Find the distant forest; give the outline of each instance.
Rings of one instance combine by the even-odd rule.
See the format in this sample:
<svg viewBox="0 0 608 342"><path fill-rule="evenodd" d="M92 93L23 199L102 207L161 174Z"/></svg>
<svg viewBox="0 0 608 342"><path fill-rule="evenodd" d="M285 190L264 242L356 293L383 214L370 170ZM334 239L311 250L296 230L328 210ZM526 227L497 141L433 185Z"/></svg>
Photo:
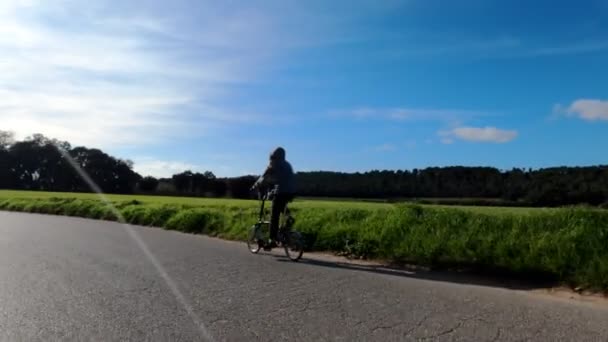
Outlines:
<svg viewBox="0 0 608 342"><path fill-rule="evenodd" d="M575 204L608 205L608 166L558 167L535 170L527 169L501 170L489 167L454 167L434 167L423 169L388 171L372 171L361 173L319 172L301 172L297 174L298 195L309 197L333 197L384 200L417 200L444 203L461 203L483 205L558 206ZM137 193L169 195L247 198L251 197L249 189L257 177L249 176L230 178L219 178L209 171L201 173L187 171L162 179L144 177L133 171L133 162L116 158L100 150L83 147L72 147L70 143L51 139L38 134L17 142L11 132L0 131L0 189L83 192L93 191L69 163L71 158L105 193Z"/></svg>

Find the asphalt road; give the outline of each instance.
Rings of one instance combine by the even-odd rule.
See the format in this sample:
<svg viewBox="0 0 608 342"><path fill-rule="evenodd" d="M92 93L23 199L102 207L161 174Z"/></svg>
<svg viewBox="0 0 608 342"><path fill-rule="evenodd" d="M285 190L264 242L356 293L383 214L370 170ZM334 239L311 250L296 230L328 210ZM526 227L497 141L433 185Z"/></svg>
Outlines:
<svg viewBox="0 0 608 342"><path fill-rule="evenodd" d="M342 264L335 258L307 260L297 263L287 261L278 254L251 255L243 244L143 227L126 228L120 224L82 219L0 212L0 339L5 340L202 340L229 341L252 340L270 341L365 340L389 341L422 340L503 341L520 340L571 341L608 341L608 305L553 298L523 289L514 290L488 285L476 279L430 273L394 272L379 269ZM129 232L129 228L142 240L138 243Z"/></svg>

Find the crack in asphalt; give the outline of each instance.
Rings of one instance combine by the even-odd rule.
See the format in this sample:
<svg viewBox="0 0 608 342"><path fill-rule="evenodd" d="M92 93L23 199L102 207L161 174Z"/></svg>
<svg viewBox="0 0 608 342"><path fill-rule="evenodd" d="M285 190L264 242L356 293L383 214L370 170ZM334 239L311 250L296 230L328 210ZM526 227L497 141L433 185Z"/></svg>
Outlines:
<svg viewBox="0 0 608 342"><path fill-rule="evenodd" d="M472 320L478 319L479 317L483 315L483 313L479 313L472 316L461 319L459 321L456 325L450 328L433 335L425 336L418 339L419 341L423 341L431 339L434 339L443 336L449 335L455 332L459 329L466 323Z"/></svg>
<svg viewBox="0 0 608 342"><path fill-rule="evenodd" d="M544 324L543 324L533 331L531 339L529 340L537 340L535 339L541 335L541 334L545 329ZM543 316L544 322L551 321L551 317L545 312L542 312L541 314L542 318Z"/></svg>
<svg viewBox="0 0 608 342"><path fill-rule="evenodd" d="M422 326L426 321L429 318L436 312L432 311L424 315L422 319L418 321L415 325L406 331L404 336L406 337L410 335Z"/></svg>
<svg viewBox="0 0 608 342"><path fill-rule="evenodd" d="M406 337L410 335L424 324L436 311L432 311L427 313L402 335ZM366 336L371 335L380 330L391 330L407 324L409 322L399 322L394 324L388 325L378 325L370 329L368 333L364 335ZM385 318L381 319L380 321L387 319Z"/></svg>
<svg viewBox="0 0 608 342"><path fill-rule="evenodd" d="M496 333L494 337L492 338L491 342L495 342L498 341L502 333L502 329L501 327L497 327Z"/></svg>

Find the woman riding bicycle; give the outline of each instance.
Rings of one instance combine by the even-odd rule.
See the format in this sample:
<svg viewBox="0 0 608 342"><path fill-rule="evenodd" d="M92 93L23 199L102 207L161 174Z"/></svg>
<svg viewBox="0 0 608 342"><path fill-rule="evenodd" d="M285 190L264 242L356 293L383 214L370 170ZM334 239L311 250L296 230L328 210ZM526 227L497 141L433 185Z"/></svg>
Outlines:
<svg viewBox="0 0 608 342"><path fill-rule="evenodd" d="M270 249L277 246L276 242L279 223L280 215L285 209L287 203L293 200L295 196L295 186L294 173L291 165L286 159L286 151L281 147L277 147L270 155L270 161L268 166L262 176L254 183L253 188L273 186L277 187L277 191L273 199L271 219L270 222L270 239L264 249Z"/></svg>

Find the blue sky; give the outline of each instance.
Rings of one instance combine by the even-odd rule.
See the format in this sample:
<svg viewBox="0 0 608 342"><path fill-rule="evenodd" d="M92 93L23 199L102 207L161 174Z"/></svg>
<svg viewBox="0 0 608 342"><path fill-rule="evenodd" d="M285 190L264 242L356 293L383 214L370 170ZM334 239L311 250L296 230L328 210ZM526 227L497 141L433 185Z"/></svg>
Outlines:
<svg viewBox="0 0 608 342"><path fill-rule="evenodd" d="M30 1L2 0L0 10L0 129L14 130L20 138L38 132L79 144L102 148L117 156L132 159L138 172L164 177L185 169L210 170L223 177L262 171L270 149L281 144L297 170L364 171L374 169L404 169L451 165L485 165L502 168L605 164L608 133L608 1L397 1L224 1Z"/></svg>

